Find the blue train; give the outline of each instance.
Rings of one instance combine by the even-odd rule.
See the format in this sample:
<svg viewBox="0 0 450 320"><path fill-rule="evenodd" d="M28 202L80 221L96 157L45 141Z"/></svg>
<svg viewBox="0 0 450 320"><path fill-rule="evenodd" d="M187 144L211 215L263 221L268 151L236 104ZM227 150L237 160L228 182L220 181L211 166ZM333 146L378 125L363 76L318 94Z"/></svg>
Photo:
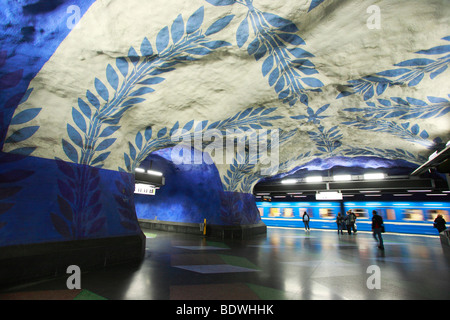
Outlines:
<svg viewBox="0 0 450 320"><path fill-rule="evenodd" d="M403 201L395 202L366 202L362 201L348 202L315 202L257 202L262 221L268 226L291 227L303 228L304 226L302 219L303 213L306 211L310 217L310 227L322 229L337 229L335 220L338 212L344 213L351 209L356 214L357 218L356 224L358 231L371 231L371 225L372 211L376 210L383 218L385 225L386 232L407 233L415 234L438 235L437 229L433 228L433 222L438 214L442 214L445 220L449 223L450 202L407 202Z"/></svg>

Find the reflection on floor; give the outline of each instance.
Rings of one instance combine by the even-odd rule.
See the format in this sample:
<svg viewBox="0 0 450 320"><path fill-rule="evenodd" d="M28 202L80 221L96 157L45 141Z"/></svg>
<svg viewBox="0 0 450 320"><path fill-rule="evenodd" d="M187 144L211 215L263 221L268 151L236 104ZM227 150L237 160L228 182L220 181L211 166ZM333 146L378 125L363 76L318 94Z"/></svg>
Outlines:
<svg viewBox="0 0 450 320"><path fill-rule="evenodd" d="M183 300L287 300L332 299L450 299L450 260L444 255L439 238L384 233L385 251L378 250L371 234L361 232L354 235L339 235L332 231L316 230L306 233L300 229L268 228L268 236L245 241L233 240L222 241L188 235L143 230L147 237L146 254L145 260L138 266L122 265L101 270L82 273L81 284L83 290L67 290L65 278L48 280L9 289L0 295L0 299L61 299L101 299L124 300L132 299Z"/></svg>

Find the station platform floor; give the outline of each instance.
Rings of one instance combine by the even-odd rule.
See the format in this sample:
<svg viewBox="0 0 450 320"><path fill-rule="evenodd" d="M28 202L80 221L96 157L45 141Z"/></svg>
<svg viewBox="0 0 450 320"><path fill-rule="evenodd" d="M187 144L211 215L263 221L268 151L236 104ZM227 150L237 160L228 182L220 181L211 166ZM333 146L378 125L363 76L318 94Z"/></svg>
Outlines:
<svg viewBox="0 0 450 320"><path fill-rule="evenodd" d="M385 251L378 249L371 233L365 232L338 235L336 231L326 230L313 230L306 232L302 229L286 229L268 227L266 236L245 240L216 240L192 235L142 230L147 237L145 259L138 265L119 265L81 274L81 289L69 290L66 284L67 277L48 279L6 289L0 292L0 300L217 300L417 300L450 300L450 258L445 255L438 236L421 236L384 233Z"/></svg>

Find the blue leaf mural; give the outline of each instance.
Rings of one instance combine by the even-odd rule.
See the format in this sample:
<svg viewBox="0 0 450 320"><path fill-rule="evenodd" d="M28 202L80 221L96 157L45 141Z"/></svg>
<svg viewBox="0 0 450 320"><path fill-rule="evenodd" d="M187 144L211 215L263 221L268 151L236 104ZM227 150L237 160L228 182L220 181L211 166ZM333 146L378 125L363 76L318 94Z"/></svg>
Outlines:
<svg viewBox="0 0 450 320"><path fill-rule="evenodd" d="M310 76L320 73L315 69L315 65L308 59L315 55L297 46L306 45L305 41L297 34L299 30L295 24L291 21L275 14L261 11L254 7L252 0L240 1L212 1L207 0L211 4L217 6L229 5L237 3L248 8L248 13L238 26L236 34L236 40L238 47L243 48L247 42L247 53L255 58L256 61L263 60L262 67L262 73L263 77L268 77L268 83L275 91L282 102L292 106L299 102L308 105L308 91L320 92L324 85L320 79ZM321 3L310 4L315 7ZM249 33L252 28L253 34Z"/></svg>
<svg viewBox="0 0 450 320"><path fill-rule="evenodd" d="M400 62L394 65L397 68L383 71L376 74L364 77L360 79L348 81L346 88L339 93L337 99L354 94L362 94L366 102L375 96L381 96L389 86L400 85L406 85L410 87L416 86L424 79L425 75L429 75L429 78L433 80L445 71L450 63L450 45L441 45L429 49L417 51L416 54L426 55L431 57L427 58L418 57ZM450 41L448 36L446 37L441 40Z"/></svg>
<svg viewBox="0 0 450 320"><path fill-rule="evenodd" d="M203 25L204 8L200 7L188 19L185 25L182 15L178 15L171 25L164 27L157 33L155 42L157 52L156 56L149 40L145 37L140 46L140 54L132 47L128 50L128 57L120 57L115 60L115 66L108 64L106 68L106 83L98 78L94 79L95 95L91 90L86 90L86 98L79 98L77 107L72 107L72 119L76 126L68 125L67 130L70 140L62 139L62 146L66 155L71 161L94 166L100 168L109 155L109 150L117 139L111 137L120 127L120 120L124 113L135 106L146 101L145 96L155 91L154 87L164 81L163 74L175 70L176 65L188 61L195 61L200 56L207 55L220 48L232 45L224 41L216 41L208 37L219 32L228 26L234 16L228 15L213 22L204 32L199 28ZM30 127L24 132L19 132L10 139L15 140L24 139L32 135L34 127ZM33 117L36 110L28 111L28 117ZM159 131L158 138L165 136L165 132Z"/></svg>
<svg viewBox="0 0 450 320"><path fill-rule="evenodd" d="M50 218L56 231L67 240L72 240L86 238L93 236L105 227L106 218L102 211L100 181L99 169L86 166L77 166L68 163L56 157L56 162L59 173L57 181L58 189L59 193L57 197L57 207L50 214Z"/></svg>

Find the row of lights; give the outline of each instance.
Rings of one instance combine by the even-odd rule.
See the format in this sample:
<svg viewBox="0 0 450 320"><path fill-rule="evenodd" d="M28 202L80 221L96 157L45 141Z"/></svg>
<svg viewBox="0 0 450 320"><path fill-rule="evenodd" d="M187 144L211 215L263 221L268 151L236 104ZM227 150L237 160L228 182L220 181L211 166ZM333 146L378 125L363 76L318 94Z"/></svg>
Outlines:
<svg viewBox="0 0 450 320"><path fill-rule="evenodd" d="M364 180L381 180L385 179L386 175L383 173L367 173L363 175ZM335 175L337 176L333 176L332 180L336 182L349 181L353 180L351 175ZM323 182L324 180L322 176L311 176L305 178L305 182L310 183L314 183ZM282 184L295 184L300 181L297 180L299 179L286 179L281 181Z"/></svg>
<svg viewBox="0 0 450 320"><path fill-rule="evenodd" d="M360 191L361 195L362 194L366 197L380 197L382 196L381 191ZM292 194L288 193L287 195L280 195L272 196L272 198L285 198L289 196L293 198L305 198L308 196L306 195L300 195L303 193L298 193ZM432 192L432 190L408 190L408 192L412 192L411 193L403 194L393 194L393 196L400 197L405 197L414 195L412 193L419 192ZM442 191L442 193L427 193L426 196L446 196L450 194L450 191ZM270 197L270 193L257 193L256 196L257 198L264 197ZM346 197L353 197L356 195L352 194L344 194L341 196Z"/></svg>

